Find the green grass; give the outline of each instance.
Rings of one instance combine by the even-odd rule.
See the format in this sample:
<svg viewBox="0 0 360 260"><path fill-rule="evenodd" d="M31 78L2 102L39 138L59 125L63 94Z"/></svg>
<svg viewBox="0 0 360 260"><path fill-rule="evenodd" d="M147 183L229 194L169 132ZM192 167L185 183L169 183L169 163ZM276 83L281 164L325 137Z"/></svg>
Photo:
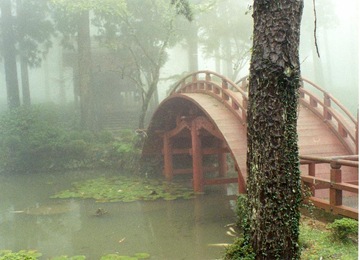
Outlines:
<svg viewBox="0 0 360 260"><path fill-rule="evenodd" d="M302 249L301 259L304 260L335 259L346 260L354 260L358 259L358 244L357 239L355 239L344 241L337 241L332 238L331 231L327 228L325 223L308 218L304 217L302 220L300 228L300 245Z"/></svg>

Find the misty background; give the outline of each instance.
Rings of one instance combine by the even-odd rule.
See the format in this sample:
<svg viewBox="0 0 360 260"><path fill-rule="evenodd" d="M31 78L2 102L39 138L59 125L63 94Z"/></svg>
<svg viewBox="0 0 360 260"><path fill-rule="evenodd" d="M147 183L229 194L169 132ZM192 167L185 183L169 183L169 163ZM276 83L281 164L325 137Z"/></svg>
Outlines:
<svg viewBox="0 0 360 260"><path fill-rule="evenodd" d="M160 78L155 96L154 106L166 97L167 93L173 84L184 75L196 70L211 70L226 76L235 81L248 74L251 45L252 24L251 9L251 1L220 0L216 1L198 1L190 1L197 7L194 11L194 21L188 22L184 17L180 17L176 29L182 32L193 32L196 26L195 32L199 38L194 56L198 60L194 62L189 54L189 42L185 36L167 49L166 61L160 71ZM319 85L335 97L356 116L358 107L359 65L359 0L338 1L334 0L316 0L316 14L317 28L316 39L320 55L320 59L316 52L314 32L314 9L312 0L305 0L305 5L302 23L300 56L303 76ZM63 36L59 33L54 33L51 39L52 45L42 59L38 66L29 67L29 78L32 104L39 103L46 103L67 104L75 101L74 86L77 75L71 60L74 55L74 50L68 48L63 45ZM107 51L107 46L101 43L99 35L103 32L96 21L96 15L91 13L91 40L93 53L102 53ZM7 106L7 99L3 59L0 58L0 107L3 111ZM20 64L18 60L18 80L21 87ZM107 68L99 63L95 65L101 71ZM111 69L112 73L119 74L124 72ZM110 84L103 80L99 85ZM95 72L92 80L97 80ZM154 34L160 28L154 28Z"/></svg>

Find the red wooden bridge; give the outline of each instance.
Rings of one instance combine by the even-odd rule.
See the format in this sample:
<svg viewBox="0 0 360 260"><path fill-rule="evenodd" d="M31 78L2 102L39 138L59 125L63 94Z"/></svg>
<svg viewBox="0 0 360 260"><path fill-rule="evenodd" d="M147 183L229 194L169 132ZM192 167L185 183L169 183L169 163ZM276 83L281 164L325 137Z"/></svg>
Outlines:
<svg viewBox="0 0 360 260"><path fill-rule="evenodd" d="M246 190L246 157L247 147L246 143L247 85L247 78L242 79L235 83L216 73L208 71L199 71L184 78L176 85L168 97L159 106L153 116L147 131L148 137L144 145L143 156L161 155L163 159L163 171L166 178L170 180L179 174L192 174L194 192L203 192L206 185L233 183L238 183L238 191L243 194ZM310 188L312 201L317 206L336 213L358 219L357 199L358 189L358 122L344 106L328 93L315 84L303 78L300 90L298 129L302 177L303 184ZM227 174L230 168L235 169L236 175L232 177ZM228 156L232 158L229 162Z"/></svg>

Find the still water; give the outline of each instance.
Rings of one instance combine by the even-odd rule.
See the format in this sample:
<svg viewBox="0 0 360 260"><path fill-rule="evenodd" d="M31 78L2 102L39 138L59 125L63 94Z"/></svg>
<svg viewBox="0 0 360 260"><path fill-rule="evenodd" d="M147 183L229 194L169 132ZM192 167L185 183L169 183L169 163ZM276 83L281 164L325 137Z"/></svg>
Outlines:
<svg viewBox="0 0 360 260"><path fill-rule="evenodd" d="M89 259L100 259L103 254L118 253L122 255L133 255L140 252L145 252L151 254L151 259L166 260L196 260L219 259L223 255L224 248L215 244L231 243L234 239L226 234L228 229L227 225L235 221L233 207L234 201L229 200L228 194L232 193L237 188L230 186L207 187L205 195L199 195L194 199L189 200L129 202L98 203L93 200L69 199L52 199L48 197L62 190L71 188L72 182L104 176L104 172L74 172L70 173L19 175L0 175L0 249L7 249L15 251L35 249L42 253L42 259L49 259L54 256L67 255L84 255ZM109 213L101 216L95 216L96 210L100 208L105 210Z"/></svg>

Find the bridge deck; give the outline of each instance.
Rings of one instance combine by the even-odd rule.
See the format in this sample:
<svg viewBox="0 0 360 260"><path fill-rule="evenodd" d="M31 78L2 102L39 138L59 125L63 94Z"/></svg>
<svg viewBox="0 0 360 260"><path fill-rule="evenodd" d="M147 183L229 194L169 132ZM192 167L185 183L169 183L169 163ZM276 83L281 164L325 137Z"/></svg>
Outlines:
<svg viewBox="0 0 360 260"><path fill-rule="evenodd" d="M246 154L247 150L246 143L246 127L236 117L223 103L211 96L201 93L182 93L183 96L195 103L202 109L218 128L227 143L232 154L244 177L246 176ZM347 155L351 154L342 144L326 123L313 114L307 107L300 105L299 110L298 124L299 146L300 155L305 155L325 157L334 156Z"/></svg>

